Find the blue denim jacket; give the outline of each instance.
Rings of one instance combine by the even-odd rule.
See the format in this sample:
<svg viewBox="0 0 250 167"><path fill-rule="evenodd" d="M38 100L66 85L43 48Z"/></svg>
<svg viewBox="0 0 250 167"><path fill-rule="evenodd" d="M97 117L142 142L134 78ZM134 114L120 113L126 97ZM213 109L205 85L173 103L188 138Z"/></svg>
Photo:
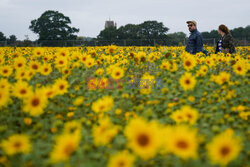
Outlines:
<svg viewBox="0 0 250 167"><path fill-rule="evenodd" d="M185 50L190 53L193 54L197 54L195 53L202 52L203 50L203 38L200 32L197 29L192 32L191 33L189 37L186 45L186 49Z"/></svg>

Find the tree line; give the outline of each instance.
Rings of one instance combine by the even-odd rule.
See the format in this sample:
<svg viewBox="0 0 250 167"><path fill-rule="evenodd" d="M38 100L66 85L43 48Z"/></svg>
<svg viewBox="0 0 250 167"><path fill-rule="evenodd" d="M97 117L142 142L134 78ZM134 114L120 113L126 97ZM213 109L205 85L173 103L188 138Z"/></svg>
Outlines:
<svg viewBox="0 0 250 167"><path fill-rule="evenodd" d="M107 41L115 44L120 41L124 45L153 45L157 44L162 45L169 45L171 46L184 45L185 41L187 37L184 32L168 33L169 28L165 26L162 22L159 22L152 20L142 22L141 24L128 24L119 27L113 26L101 30L99 34L96 38L88 39L89 42L97 41L99 45L105 45ZM58 46L67 45L69 46L73 43L66 44L65 41L76 40L80 40L84 41L86 39L76 36L80 29L70 26L71 22L70 18L57 11L49 10L43 13L39 18L32 20L29 29L40 37L35 41L36 44L40 44L43 46ZM250 24L249 26L236 28L229 30L234 38L240 40L245 40L250 43ZM6 38L2 32L0 33L0 41L6 41L7 45L15 44L18 42L22 45L26 46L32 45L32 41L30 41L28 37L23 41L17 40L16 36L12 35ZM209 32L202 32L203 38L208 39L218 39L219 37L217 30L213 30Z"/></svg>

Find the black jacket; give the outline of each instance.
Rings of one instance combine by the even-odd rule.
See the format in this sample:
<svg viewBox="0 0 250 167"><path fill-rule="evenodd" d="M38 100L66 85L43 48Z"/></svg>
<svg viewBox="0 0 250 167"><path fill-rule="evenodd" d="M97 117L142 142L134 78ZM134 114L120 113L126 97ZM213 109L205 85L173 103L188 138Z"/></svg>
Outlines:
<svg viewBox="0 0 250 167"><path fill-rule="evenodd" d="M232 38L231 34L226 34L225 36L220 38L221 40L222 38L222 48L225 49L229 49L229 53L235 53L235 47L233 42L233 38ZM218 40L215 53L218 53L219 51L218 45L219 41Z"/></svg>

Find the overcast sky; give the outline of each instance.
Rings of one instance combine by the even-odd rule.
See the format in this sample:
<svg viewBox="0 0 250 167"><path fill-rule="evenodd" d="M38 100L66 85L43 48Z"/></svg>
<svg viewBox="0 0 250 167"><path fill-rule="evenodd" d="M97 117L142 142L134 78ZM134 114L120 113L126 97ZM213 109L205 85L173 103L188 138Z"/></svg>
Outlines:
<svg viewBox="0 0 250 167"><path fill-rule="evenodd" d="M0 0L0 32L3 32L7 36L12 34L16 35L18 39L24 39L27 34L31 40L38 39L38 36L28 29L31 20L36 19L46 10L56 10L71 18L72 26L80 29L78 36L96 37L104 27L105 21L109 19L114 20L117 24L118 27L129 23L138 24L148 20L156 20L164 23L164 25L170 28L169 33L182 31L188 34L186 22L188 20L196 20L198 25L198 30L202 32L205 31L210 31L217 28L222 23L226 25L231 29L238 27L244 27L250 24L250 0L208 0L206 1L198 0L120 0L51 0Z"/></svg>

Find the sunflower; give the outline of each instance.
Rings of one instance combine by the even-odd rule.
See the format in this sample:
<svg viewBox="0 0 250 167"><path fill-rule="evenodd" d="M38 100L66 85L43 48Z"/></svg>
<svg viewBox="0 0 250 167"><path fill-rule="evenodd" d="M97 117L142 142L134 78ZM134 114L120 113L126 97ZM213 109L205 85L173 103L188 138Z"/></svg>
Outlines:
<svg viewBox="0 0 250 167"><path fill-rule="evenodd" d="M207 144L207 150L208 156L213 164L219 164L223 166L226 166L228 163L237 158L242 148L241 139L238 137L234 136L234 134L233 130L229 129L227 129L227 130L218 135L213 138L211 142Z"/></svg>
<svg viewBox="0 0 250 167"><path fill-rule="evenodd" d="M111 81L106 78L102 78L98 80L98 88L100 89L104 89L108 87L109 85L110 84L112 83L109 83Z"/></svg>
<svg viewBox="0 0 250 167"><path fill-rule="evenodd" d="M123 69L119 67L115 67L115 69L114 67L111 73L111 77L116 80L119 79L121 79L124 75L124 70Z"/></svg>
<svg viewBox="0 0 250 167"><path fill-rule="evenodd" d="M217 84L221 85L229 81L230 81L230 73L224 72L225 71L221 72L220 72L218 76L216 76L215 81Z"/></svg>
<svg viewBox="0 0 250 167"><path fill-rule="evenodd" d="M0 68L0 74L5 77L9 77L12 73L13 72L13 68L9 65L5 65L1 67Z"/></svg>
<svg viewBox="0 0 250 167"><path fill-rule="evenodd" d="M96 78L87 78L87 89L92 90L94 90L98 88L98 81L100 81Z"/></svg>
<svg viewBox="0 0 250 167"><path fill-rule="evenodd" d="M63 162L67 161L74 152L75 151L77 150L79 146L80 136L78 135L67 134L63 134L56 137L56 142L53 148L53 149L50 154L50 159L52 163Z"/></svg>
<svg viewBox="0 0 250 167"><path fill-rule="evenodd" d="M52 72L52 68L50 64L46 64L42 65L42 66L40 70L40 72L42 75L46 75L46 76L50 74Z"/></svg>
<svg viewBox="0 0 250 167"><path fill-rule="evenodd" d="M9 136L8 139L2 141L0 146L1 146L5 153L9 155L13 155L19 153L21 153L26 154L30 152L32 148L32 146L31 144L28 136L21 134L16 134Z"/></svg>
<svg viewBox="0 0 250 167"><path fill-rule="evenodd" d="M135 160L135 157L132 155L126 150L119 152L113 155L112 156L109 160L108 165L106 166L111 167L132 167Z"/></svg>
<svg viewBox="0 0 250 167"><path fill-rule="evenodd" d="M88 58L85 62L84 64L89 68L90 68L96 64L95 61L96 60L92 58Z"/></svg>
<svg viewBox="0 0 250 167"><path fill-rule="evenodd" d="M193 158L197 158L198 142L197 135L197 131L194 129L192 129L185 125L179 125L173 127L169 134L166 145L169 147L170 152L171 152L183 159Z"/></svg>
<svg viewBox="0 0 250 167"><path fill-rule="evenodd" d="M33 52L33 56L38 57L42 57L44 53L44 50L41 48L38 47L34 49Z"/></svg>
<svg viewBox="0 0 250 167"><path fill-rule="evenodd" d="M67 57L63 56L59 56L61 57L57 57L55 60L55 64L56 68L60 68L67 67L68 63Z"/></svg>
<svg viewBox="0 0 250 167"><path fill-rule="evenodd" d="M24 103L23 110L24 112L28 112L31 116L35 116L40 115L44 112L44 108L47 106L48 100L48 99L45 94L44 90L40 89L42 90L38 90L34 93L33 91L27 98L24 99Z"/></svg>
<svg viewBox="0 0 250 167"><path fill-rule="evenodd" d="M186 105L187 106L184 106L180 109L184 112L183 113L187 119L188 123L192 125L196 123L199 115L198 111L196 109L192 108L191 107Z"/></svg>
<svg viewBox="0 0 250 167"><path fill-rule="evenodd" d="M104 69L102 68L98 68L95 73L95 74L100 76L103 75L104 71Z"/></svg>
<svg viewBox="0 0 250 167"><path fill-rule="evenodd" d="M29 83L20 80L19 81L15 83L12 89L12 92L13 96L20 98L24 98L29 96L30 93L32 93L32 87L27 84Z"/></svg>
<svg viewBox="0 0 250 167"><path fill-rule="evenodd" d="M19 57L15 59L14 62L14 68L16 69L20 69L25 68L27 60L23 57Z"/></svg>
<svg viewBox="0 0 250 167"><path fill-rule="evenodd" d="M196 61L195 57L191 55L187 55L183 60L183 65L185 70L189 70L188 71L193 69L196 65Z"/></svg>
<svg viewBox="0 0 250 167"><path fill-rule="evenodd" d="M67 81L68 80L62 79L57 79L55 82L55 84L53 86L56 91L57 94L62 95L68 92L68 89L69 85Z"/></svg>
<svg viewBox="0 0 250 167"><path fill-rule="evenodd" d="M0 88L0 109L8 104L9 98L10 100L10 96L9 89L4 89Z"/></svg>
<svg viewBox="0 0 250 167"><path fill-rule="evenodd" d="M119 127L115 125L111 122L109 117L106 117L99 119L98 123L100 124L98 125L94 125L92 131L93 141L96 146L104 146L110 143L110 142L116 135L118 133Z"/></svg>
<svg viewBox="0 0 250 167"><path fill-rule="evenodd" d="M11 87L11 85L6 78L1 78L0 81L0 89L4 89L9 90Z"/></svg>
<svg viewBox="0 0 250 167"><path fill-rule="evenodd" d="M144 120L141 118L133 118L126 127L125 130L125 135L128 140L128 147L132 149L135 153L135 154L139 155L142 159L146 160L154 157L156 154L161 144L161 139L159 131L158 124L155 122L148 122Z"/></svg>
<svg viewBox="0 0 250 167"><path fill-rule="evenodd" d="M101 98L94 102L93 101L92 108L92 109L95 113L104 112L110 111L113 107L114 103L113 98L109 96L105 96Z"/></svg>
<svg viewBox="0 0 250 167"><path fill-rule="evenodd" d="M75 120L65 123L63 133L64 131L64 134L79 135L81 134L81 123Z"/></svg>
<svg viewBox="0 0 250 167"><path fill-rule="evenodd" d="M179 81L181 86L182 86L185 91L187 90L191 90L195 87L196 83L196 80L194 76L193 77L191 73L184 73L186 74L182 75Z"/></svg>
<svg viewBox="0 0 250 167"><path fill-rule="evenodd" d="M246 61L238 61L234 66L233 64L233 69L236 74L238 75L242 75L243 76L247 73L248 69L247 65L249 64L244 62Z"/></svg>
<svg viewBox="0 0 250 167"><path fill-rule="evenodd" d="M77 97L73 102L73 105L76 106L81 106L79 105L83 104L84 100L84 97L82 96Z"/></svg>
<svg viewBox="0 0 250 167"><path fill-rule="evenodd" d="M41 64L39 62L35 61L31 61L29 64L29 67L32 71L33 72L35 73L40 71Z"/></svg>
<svg viewBox="0 0 250 167"><path fill-rule="evenodd" d="M187 120L185 116L184 116L182 111L180 110L178 110L174 112L170 115L171 120L172 119L177 123L186 122Z"/></svg>

